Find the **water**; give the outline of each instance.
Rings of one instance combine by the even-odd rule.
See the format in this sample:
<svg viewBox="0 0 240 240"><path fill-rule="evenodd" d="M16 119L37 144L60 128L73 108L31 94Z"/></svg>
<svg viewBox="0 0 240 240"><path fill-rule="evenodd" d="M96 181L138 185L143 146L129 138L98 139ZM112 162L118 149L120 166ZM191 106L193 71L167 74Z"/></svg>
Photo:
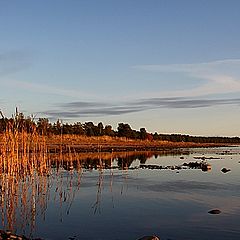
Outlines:
<svg viewBox="0 0 240 240"><path fill-rule="evenodd" d="M17 183L18 189L11 192L9 199L1 199L1 208L3 215L1 228L5 229L10 227L19 234L24 234L31 237L40 237L44 239L75 239L83 240L87 239L104 240L120 239L128 240L137 239L145 235L156 235L165 240L222 239L240 239L240 185L239 181L240 165L240 147L222 148L192 149L163 153L165 154L150 153L146 155L137 153L115 155L110 157L106 155L88 156L86 161L81 161L82 168L65 170L69 168L53 168L50 176L35 176L27 181ZM211 165L211 170L203 172L201 168L189 168L188 163L196 161ZM8 188L15 189L16 183L6 177L1 180L4 185L8 184ZM220 209L222 214L212 215L207 212L212 209ZM225 174L220 170L225 167L232 170ZM154 165L160 169L150 169Z"/></svg>

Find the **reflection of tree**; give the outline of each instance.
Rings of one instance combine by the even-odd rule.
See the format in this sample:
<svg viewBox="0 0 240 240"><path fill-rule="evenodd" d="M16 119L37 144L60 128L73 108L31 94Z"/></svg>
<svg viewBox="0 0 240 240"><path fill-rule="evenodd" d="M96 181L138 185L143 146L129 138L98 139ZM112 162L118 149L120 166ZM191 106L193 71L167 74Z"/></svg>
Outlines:
<svg viewBox="0 0 240 240"><path fill-rule="evenodd" d="M136 153L133 155L127 155L123 157L118 157L117 159L118 165L120 169L129 169L134 161L137 160L141 161L140 162L140 164L145 164L146 160L154 156L154 154L150 152L146 152L144 153Z"/></svg>
<svg viewBox="0 0 240 240"><path fill-rule="evenodd" d="M95 169L99 169L100 166L105 169L111 169L113 160L117 162L119 169L127 168L131 167L132 163L136 160L139 160L141 164L144 164L148 159L153 157L173 155L176 154L171 151L160 151L162 152L156 151L155 152L149 151L144 151L138 152L140 151L120 152L109 152L87 153L79 153L75 152L68 147L69 154L62 154L60 158L60 153L51 153L51 165L53 168L57 168L61 166L66 170L77 169L82 167L91 170ZM99 159L103 162L100 164Z"/></svg>
<svg viewBox="0 0 240 240"><path fill-rule="evenodd" d="M124 158L120 158L120 156L117 160L117 161L119 168L124 170L124 169L126 170L130 167L134 160L136 160L135 156L131 156Z"/></svg>
<svg viewBox="0 0 240 240"><path fill-rule="evenodd" d="M138 159L140 160L140 164L145 164L147 160L147 156L143 154L142 154L140 155L139 155Z"/></svg>

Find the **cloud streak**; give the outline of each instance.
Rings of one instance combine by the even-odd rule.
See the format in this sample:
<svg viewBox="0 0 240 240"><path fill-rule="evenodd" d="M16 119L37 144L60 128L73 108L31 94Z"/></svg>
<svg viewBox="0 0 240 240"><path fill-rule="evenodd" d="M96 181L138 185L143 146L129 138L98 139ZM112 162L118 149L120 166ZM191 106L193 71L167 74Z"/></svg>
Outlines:
<svg viewBox="0 0 240 240"><path fill-rule="evenodd" d="M30 59L27 55L20 51L10 51L12 52L0 53L0 76L4 76L10 74L20 71L26 68L30 65Z"/></svg>
<svg viewBox="0 0 240 240"><path fill-rule="evenodd" d="M103 116L113 116L133 113L164 108L171 109L191 109L211 107L217 106L230 105L240 105L240 98L230 99L199 99L177 98L150 98L146 99L142 99L131 101L113 104L102 102L72 102L63 104L59 104L55 110L50 110L41 113L51 118L72 119L82 117L89 117L96 116L94 117Z"/></svg>
<svg viewBox="0 0 240 240"><path fill-rule="evenodd" d="M133 68L140 69L148 71L163 72L186 72L193 73L193 72L197 73L197 72L201 73L206 70L212 72L210 71L227 70L228 66L235 67L239 67L240 63L240 59L227 59L223 60L219 60L208 62L199 63L185 64L165 64L145 65L141 65L133 66Z"/></svg>
<svg viewBox="0 0 240 240"><path fill-rule="evenodd" d="M78 90L67 89L61 88L54 86L46 84L41 84L30 82L14 80L9 80L2 82L6 85L10 87L15 87L33 92L48 94L55 95L70 97L79 98L80 96L83 97L92 97L95 95L84 93Z"/></svg>
<svg viewBox="0 0 240 240"><path fill-rule="evenodd" d="M224 60L221 60L203 63L189 64L180 64L158 65L141 65L132 67L135 69L147 71L151 72L168 73L177 73L187 75L191 77L197 81L198 79L206 80L206 82L199 86L194 88L185 90L171 91L160 93L159 92L156 94L163 96L169 96L194 97L215 94L222 94L227 93L240 92L240 59L228 59Z"/></svg>
<svg viewBox="0 0 240 240"><path fill-rule="evenodd" d="M35 80L29 81L25 81L6 78L5 76L16 73L29 67L32 61L32 59L25 53L21 51L8 51L10 52L0 53L0 84L4 86L4 87L17 88L21 90L26 90L30 92L33 92L46 94L50 94L69 97L73 97L79 100L79 96L84 97L94 97L94 94L88 94L85 92L73 89L62 88L49 84L40 84L33 81Z"/></svg>
<svg viewBox="0 0 240 240"><path fill-rule="evenodd" d="M162 91L161 90L153 92L148 90L148 86L145 87L144 92L140 93L142 97L150 98L151 97L180 97L191 98L209 95L218 94L235 93L240 92L240 59L227 59L225 60L221 60L203 63L189 64L179 64L157 65L141 65L132 67L135 69L144 71L164 73L179 73L179 76L191 76L193 80L198 81L198 86L190 89ZM91 92L90 87L86 92L82 89L77 89L65 88L57 85L53 85L50 83L42 84L34 82L34 80L28 81L9 79L1 79L1 84L8 87L12 87L37 93L62 96L78 99L82 99L83 97L86 99L106 99L110 98L113 91L103 92ZM19 52L10 52L12 53L0 54L0 76L6 74L15 72L23 68L27 63L27 59L24 59L24 55ZM127 99L133 99L139 97L139 93L135 97L133 92L124 97ZM115 99L121 99L117 92L114 96ZM169 75L168 82L171 81L171 75ZM181 81L179 80L178 86L181 87ZM199 79L204 80L202 83Z"/></svg>

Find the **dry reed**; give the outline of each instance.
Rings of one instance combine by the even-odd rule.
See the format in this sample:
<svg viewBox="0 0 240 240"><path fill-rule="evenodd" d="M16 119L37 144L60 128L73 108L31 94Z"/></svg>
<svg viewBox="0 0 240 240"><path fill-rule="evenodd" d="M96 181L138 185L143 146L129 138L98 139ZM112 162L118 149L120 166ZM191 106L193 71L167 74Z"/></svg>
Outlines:
<svg viewBox="0 0 240 240"><path fill-rule="evenodd" d="M49 169L50 163L46 142L46 137L38 134L37 131L36 126L32 120L27 122L23 120L22 115L16 111L15 115L10 120L6 120L5 125L6 126L4 131L1 135L0 156L0 179L1 185L0 200L2 224L6 229L13 230L19 222L22 228L28 225L33 231L37 205L39 206L42 212L46 208L47 200L41 197L46 196L47 190L45 175L49 174L50 168ZM21 221L17 221L18 216L20 216Z"/></svg>

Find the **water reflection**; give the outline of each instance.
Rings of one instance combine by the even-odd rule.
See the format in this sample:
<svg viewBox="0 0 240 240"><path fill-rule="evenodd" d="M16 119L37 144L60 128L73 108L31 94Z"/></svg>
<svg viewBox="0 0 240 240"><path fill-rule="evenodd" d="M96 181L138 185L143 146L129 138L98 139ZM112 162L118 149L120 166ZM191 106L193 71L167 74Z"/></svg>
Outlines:
<svg viewBox="0 0 240 240"><path fill-rule="evenodd" d="M116 190L121 196L127 188L129 183L129 196L135 200L136 207L142 205L145 198L149 204L154 199L158 199L158 201L164 203L168 202L175 209L177 203L172 201L176 200L188 203L202 205L207 203L203 202L208 198L208 205L214 207L214 202L220 202L227 207L225 193L232 197L233 208L229 208L228 214L235 208L234 214L239 211L238 194L233 197L232 190L236 194L240 188L237 184L229 183L211 182L210 175L206 175L205 181L200 180L199 170L206 171L210 171L213 166L217 166L214 161L223 161L213 157L206 156L204 160L195 161L195 153L184 150L184 152L176 152L167 151L163 152L136 152L102 153L85 153L81 154L72 152L64 155L59 153L47 155L41 163L41 156L30 156L30 166L26 167L22 163L21 167L13 169L6 166L6 162L2 155L1 161L2 165L0 180L0 200L2 227L18 233L27 235L29 237L36 236L36 228L37 224L47 221L46 217L50 206L54 206L59 221L65 224L64 219L76 210L75 202L80 202L80 196L89 193L83 188L91 190L95 189L95 200L91 199L89 203L92 213L96 215L105 215L102 211L105 205L110 203L112 209L116 204L113 200L120 201L116 197ZM178 173L182 170L186 170L186 175L183 179L174 177L181 174L168 175L170 173ZM152 171L146 175L140 174L150 170L166 170L160 179L159 172L163 173L165 171ZM194 180L189 178L190 170L196 174ZM161 158L163 159L167 158L168 164L162 164ZM106 185L108 189L107 198L103 199L103 194L106 193ZM151 210L151 214L154 214L155 205ZM193 215L195 223L198 222ZM87 202L82 204L87 207ZM19 156L18 161L22 161ZM214 196L210 195L214 192ZM42 234L41 230L38 234ZM134 173L139 175L135 176Z"/></svg>
<svg viewBox="0 0 240 240"><path fill-rule="evenodd" d="M6 174L2 174L0 178L1 184L0 202L1 206L1 214L2 224L4 229L8 229L14 231L18 230L24 232L27 225L31 234L34 231L36 215L41 214L43 217L47 208L49 193L49 186L48 177L35 174L31 176L19 177L14 177L10 175Z"/></svg>
<svg viewBox="0 0 240 240"><path fill-rule="evenodd" d="M110 182L110 188L112 192L114 174L113 169L124 170L132 170L143 166L149 158L161 156L170 156L175 153L168 151L161 152L136 152L102 153L84 153L52 154L48 157L34 154L28 156L29 160L21 156L15 157L7 155L1 155L1 161L2 165L0 179L0 200L2 225L4 229L8 229L14 232L20 232L32 237L36 223L36 216L40 215L44 221L50 199L53 197L54 201L59 207L60 221L63 221L63 202L66 207L64 213L69 214L72 205L77 191L80 189L83 170L98 170L99 174L97 183L96 201L92 206L94 213L101 213L101 199L104 177L104 170L110 170L111 179ZM139 166L131 167L137 159L139 163ZM54 196L50 195L54 187ZM123 173L124 178L127 179L127 175ZM18 165L13 162L18 162Z"/></svg>

